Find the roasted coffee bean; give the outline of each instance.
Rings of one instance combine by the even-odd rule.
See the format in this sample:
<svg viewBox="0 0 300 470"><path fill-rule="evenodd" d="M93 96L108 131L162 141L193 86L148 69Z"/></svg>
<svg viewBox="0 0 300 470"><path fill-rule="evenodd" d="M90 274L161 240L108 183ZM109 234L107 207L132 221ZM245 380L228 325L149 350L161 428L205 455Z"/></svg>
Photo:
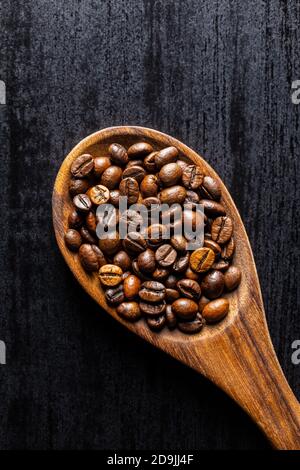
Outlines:
<svg viewBox="0 0 300 470"><path fill-rule="evenodd" d="M172 186L176 184L181 178L182 174L182 170L180 166L176 163L170 163L168 164L163 166L160 170L159 175L159 179L163 184L165 186Z"/></svg>
<svg viewBox="0 0 300 470"><path fill-rule="evenodd" d="M142 181L140 187L143 198L152 197L157 195L158 191L158 181L156 176L151 174L150 175L146 175Z"/></svg>
<svg viewBox="0 0 300 470"><path fill-rule="evenodd" d="M85 179L75 179L75 178L70 180L69 188L69 192L72 198L78 194L83 194L89 189L90 185L89 181Z"/></svg>
<svg viewBox="0 0 300 470"><path fill-rule="evenodd" d="M159 224L153 224L148 227L147 231L148 243L152 246L158 246L162 244L167 237L168 233L168 230L166 226Z"/></svg>
<svg viewBox="0 0 300 470"><path fill-rule="evenodd" d="M182 209L180 205L178 204L173 204L170 208L165 210L162 214L161 223L169 228L172 233L180 233L181 232L182 224ZM179 229L175 232L175 228Z"/></svg>
<svg viewBox="0 0 300 470"><path fill-rule="evenodd" d="M155 254L152 250L148 248L144 252L140 253L137 259L138 264L139 268L142 272L149 273L153 273L156 267Z"/></svg>
<svg viewBox="0 0 300 470"><path fill-rule="evenodd" d="M187 239L191 239L195 236L193 232L201 226L204 226L204 220L203 216L200 212L191 210L189 209L185 209L183 214L183 218L185 230L185 235Z"/></svg>
<svg viewBox="0 0 300 470"><path fill-rule="evenodd" d="M143 180L146 174L145 169L139 166L130 166L124 170L122 177L122 179L129 178L134 178L139 184Z"/></svg>
<svg viewBox="0 0 300 470"><path fill-rule="evenodd" d="M183 160L179 159L178 159L176 163L179 165L182 170L183 171L189 164L189 163Z"/></svg>
<svg viewBox="0 0 300 470"><path fill-rule="evenodd" d="M158 317L148 317L146 320L147 323L150 329L154 331L161 331L165 325L166 321L165 317L166 316L162 315Z"/></svg>
<svg viewBox="0 0 300 470"><path fill-rule="evenodd" d="M201 290L200 286L197 281L189 279L183 279L177 282L177 287L182 295L185 297L195 300L199 299L201 295Z"/></svg>
<svg viewBox="0 0 300 470"><path fill-rule="evenodd" d="M68 229L65 235L64 239L67 246L71 251L77 251L80 247L82 243L82 238L80 234L77 230L73 229Z"/></svg>
<svg viewBox="0 0 300 470"><path fill-rule="evenodd" d="M157 169L156 163L155 162L155 158L158 152L153 152L147 156L144 160L144 165L146 169L149 173L156 173Z"/></svg>
<svg viewBox="0 0 300 470"><path fill-rule="evenodd" d="M90 198L85 194L77 194L73 199L73 203L77 210L78 210L81 212L89 212L90 208L91 210L92 204Z"/></svg>
<svg viewBox="0 0 300 470"><path fill-rule="evenodd" d="M118 286L110 288L107 289L105 293L105 297L108 303L112 305L117 305L123 302L124 302L125 299L123 287L122 285L118 285Z"/></svg>
<svg viewBox="0 0 300 470"><path fill-rule="evenodd" d="M165 268L159 267L157 267L152 274L152 278L157 281L163 280L167 278L169 274L169 270Z"/></svg>
<svg viewBox="0 0 300 470"><path fill-rule="evenodd" d="M115 189L110 191L110 196L109 203L110 203L117 207L118 206L119 206L120 191L117 189Z"/></svg>
<svg viewBox="0 0 300 470"><path fill-rule="evenodd" d="M158 169L162 168L165 164L171 163L177 160L178 152L177 148L171 146L163 149L158 152L155 156L155 162Z"/></svg>
<svg viewBox="0 0 300 470"><path fill-rule="evenodd" d="M208 199L201 199L199 203L203 206L205 214L209 217L214 218L216 217L225 215L226 213L224 206L218 202Z"/></svg>
<svg viewBox="0 0 300 470"><path fill-rule="evenodd" d="M97 222L95 214L91 211L86 215L85 222L86 226L89 231L94 234L96 231L97 226Z"/></svg>
<svg viewBox="0 0 300 470"><path fill-rule="evenodd" d="M194 209L199 203L200 199L199 195L194 191L190 190L187 190L186 193L186 197L184 201L184 204L186 208Z"/></svg>
<svg viewBox="0 0 300 470"><path fill-rule="evenodd" d="M186 251L187 247L187 241L184 236L180 235L176 235L171 237L170 242L173 247L174 248L178 251Z"/></svg>
<svg viewBox="0 0 300 470"><path fill-rule="evenodd" d="M139 186L137 181L133 178L126 178L121 181L121 182L119 186L120 194L120 196L127 197L128 204L130 205L134 204L138 201L139 195Z"/></svg>
<svg viewBox="0 0 300 470"><path fill-rule="evenodd" d="M227 299L223 298L218 298L220 299L213 300L206 305L203 309L202 314L207 323L214 323L219 321L225 317L228 313L229 309L229 303Z"/></svg>
<svg viewBox="0 0 300 470"><path fill-rule="evenodd" d="M128 275L124 281L123 285L124 287L124 293L126 298L129 299L134 299L138 294L141 286L141 282L139 278L135 275L132 274Z"/></svg>
<svg viewBox="0 0 300 470"><path fill-rule="evenodd" d="M202 295L200 299L198 304L199 312L202 313L203 309L210 301L210 299L209 299L203 295Z"/></svg>
<svg viewBox="0 0 300 470"><path fill-rule="evenodd" d="M115 254L115 255L113 259L113 263L121 268L123 272L129 271L131 267L131 259L127 253L124 251L122 250Z"/></svg>
<svg viewBox="0 0 300 470"><path fill-rule="evenodd" d="M110 193L108 188L102 185L96 185L89 189L87 193L92 203L96 205L104 204L104 203L108 202L108 201L110 197Z"/></svg>
<svg viewBox="0 0 300 470"><path fill-rule="evenodd" d="M190 321L178 322L178 329L182 332L186 334L194 334L199 332L203 328L204 322L204 321L200 313L198 312L195 319L192 321Z"/></svg>
<svg viewBox="0 0 300 470"><path fill-rule="evenodd" d="M202 198L207 199L212 199L218 201L219 201L221 197L221 189L219 184L217 180L216 179L209 176L205 176L200 187L200 191Z"/></svg>
<svg viewBox="0 0 300 470"><path fill-rule="evenodd" d="M172 269L177 273L185 272L189 265L189 260L190 254L187 252L186 254L181 256L178 258L177 258L172 267Z"/></svg>
<svg viewBox="0 0 300 470"><path fill-rule="evenodd" d="M117 308L116 310L119 316L128 321L134 322L140 319L141 317L141 312L139 306L137 302L122 302Z"/></svg>
<svg viewBox="0 0 300 470"><path fill-rule="evenodd" d="M140 301L139 306L140 306L140 310L145 314L150 317L156 317L162 315L165 311L166 307L166 303L164 300L158 303L151 303Z"/></svg>
<svg viewBox="0 0 300 470"><path fill-rule="evenodd" d="M210 239L206 239L205 237L204 242L204 247L209 248L214 251L215 255L220 255L221 251L221 247L217 243Z"/></svg>
<svg viewBox="0 0 300 470"><path fill-rule="evenodd" d="M171 305L167 305L166 308L165 314L166 322L167 327L171 330L173 330L176 328L177 322L176 315L173 313Z"/></svg>
<svg viewBox="0 0 300 470"><path fill-rule="evenodd" d="M109 205L107 206L106 206L104 211L103 211L99 214L97 214L96 218L99 224L105 228L114 228L116 225L118 221L118 210L114 207L110 205Z"/></svg>
<svg viewBox="0 0 300 470"><path fill-rule="evenodd" d="M155 258L159 265L163 267L168 267L173 265L177 257L177 253L176 251L171 245L167 244L162 244L157 250L155 254Z"/></svg>
<svg viewBox="0 0 300 470"><path fill-rule="evenodd" d="M155 208L160 205L160 201L157 197L153 196L149 197L148 197L144 199L143 198L142 204L149 210L151 210L151 207L154 206L155 206Z"/></svg>
<svg viewBox="0 0 300 470"><path fill-rule="evenodd" d="M133 232L140 232L143 225L143 217L138 211L131 209L129 209L123 212L122 212L119 218L119 224L123 226L126 228L128 233Z"/></svg>
<svg viewBox="0 0 300 470"><path fill-rule="evenodd" d="M107 233L103 234L102 238L99 241L99 247L102 251L108 255L114 255L116 252L121 250L121 242L119 237L119 233L117 231L113 232L108 231Z"/></svg>
<svg viewBox="0 0 300 470"><path fill-rule="evenodd" d="M190 266L192 270L198 273L201 272L205 272L209 270L214 262L215 258L215 253L209 248L207 248L203 247L196 250L191 254L190 259Z"/></svg>
<svg viewBox="0 0 300 470"><path fill-rule="evenodd" d="M68 219L68 225L70 228L79 229L82 225L84 221L83 216L83 215L79 213L78 213L75 209L70 212Z"/></svg>
<svg viewBox="0 0 300 470"><path fill-rule="evenodd" d="M109 157L95 157L94 160L94 173L96 177L100 177L107 168L111 166L111 162Z"/></svg>
<svg viewBox="0 0 300 470"><path fill-rule="evenodd" d="M114 189L119 186L122 176L122 169L119 167L114 165L109 167L103 172L103 173L100 180L100 184L105 186L106 187L110 190Z"/></svg>
<svg viewBox="0 0 300 470"><path fill-rule="evenodd" d="M227 216L223 216L225 217L219 217L216 219L214 221L211 228L211 233L213 241L214 241L220 244L223 244L229 241L232 235L233 229L233 224L231 218Z"/></svg>
<svg viewBox="0 0 300 470"><path fill-rule="evenodd" d="M142 253L147 247L147 243L143 236L138 232L129 232L125 237L122 243L125 250L130 253Z"/></svg>
<svg viewBox="0 0 300 470"><path fill-rule="evenodd" d="M144 163L142 159L138 159L140 160L130 160L127 164L125 168L126 168L126 169L131 167L134 166L142 167L142 168L144 167Z"/></svg>
<svg viewBox="0 0 300 470"><path fill-rule="evenodd" d="M230 266L226 272L224 276L225 282L225 286L228 291L231 291L237 288L240 283L241 279L241 273L240 269L234 266Z"/></svg>
<svg viewBox="0 0 300 470"><path fill-rule="evenodd" d="M122 276L123 272L121 268L118 266L111 264L106 264L101 267L99 271L99 278L103 286L115 286L121 283L122 281Z"/></svg>
<svg viewBox="0 0 300 470"><path fill-rule="evenodd" d="M139 295L142 300L146 302L158 302L163 300L165 296L165 287L162 283L155 281L147 281L143 283L139 292Z"/></svg>
<svg viewBox="0 0 300 470"><path fill-rule="evenodd" d="M85 154L78 156L73 162L71 166L71 172L74 177L79 178L83 178L89 175L92 171L94 167L94 160L92 155L88 154Z"/></svg>
<svg viewBox="0 0 300 470"><path fill-rule="evenodd" d="M139 268L137 260L136 259L132 261L132 269L134 273L137 277L143 281L150 281L151 279L151 274L147 275L147 274L142 272Z"/></svg>
<svg viewBox="0 0 300 470"><path fill-rule="evenodd" d="M106 263L105 257L104 256L101 250L95 245L86 244L82 244L79 250L79 258L82 265L85 270L89 272L96 271L98 271L102 264Z"/></svg>
<svg viewBox="0 0 300 470"><path fill-rule="evenodd" d="M168 288L176 288L179 277L174 274L170 274L167 278L165 282L165 286Z"/></svg>
<svg viewBox="0 0 300 470"><path fill-rule="evenodd" d="M224 289L224 276L221 272L217 270L212 270L214 271L209 272L204 278L201 283L201 289L203 293L207 298L211 299L215 299L221 295Z"/></svg>
<svg viewBox="0 0 300 470"><path fill-rule="evenodd" d="M97 239L92 235L86 227L82 226L80 230L80 234L84 243L92 244L96 244L97 243Z"/></svg>
<svg viewBox="0 0 300 470"><path fill-rule="evenodd" d="M178 318L185 320L191 320L195 318L198 311L198 307L197 303L193 300L186 298L179 298L172 303L172 310Z"/></svg>
<svg viewBox="0 0 300 470"><path fill-rule="evenodd" d="M135 144L134 144L128 148L128 152L127 152L129 157L132 158L142 157L147 155L154 151L153 150L152 146L148 143L144 142L139 142Z"/></svg>
<svg viewBox="0 0 300 470"><path fill-rule="evenodd" d="M190 190L194 190L199 188L203 181L203 174L200 167L195 165L188 165L183 171L182 176L182 180L183 184L186 188Z"/></svg>
<svg viewBox="0 0 300 470"><path fill-rule="evenodd" d="M232 236L231 238L227 244L223 246L221 254L221 257L225 260L231 260L232 256L233 257L235 250L235 244L234 239Z"/></svg>
<svg viewBox="0 0 300 470"><path fill-rule="evenodd" d="M111 161L116 164L122 166L126 165L128 162L128 155L126 149L121 145L117 143L114 143L109 146L109 152L111 156Z"/></svg>
<svg viewBox="0 0 300 470"><path fill-rule="evenodd" d="M214 262L212 266L212 269L220 271L225 272L229 267L230 266L228 261L224 260L221 259L221 260Z"/></svg>
<svg viewBox="0 0 300 470"><path fill-rule="evenodd" d="M171 303L173 302L180 297L180 295L179 293L176 289L166 288L166 293L165 297L167 302Z"/></svg>
<svg viewBox="0 0 300 470"><path fill-rule="evenodd" d="M184 278L190 279L198 281L199 279L199 274L198 274L195 272L189 267L188 267L184 274Z"/></svg>
<svg viewBox="0 0 300 470"><path fill-rule="evenodd" d="M183 186L177 185L163 189L159 195L161 203L165 203L171 205L176 203L181 204L184 202L186 195L186 190Z"/></svg>

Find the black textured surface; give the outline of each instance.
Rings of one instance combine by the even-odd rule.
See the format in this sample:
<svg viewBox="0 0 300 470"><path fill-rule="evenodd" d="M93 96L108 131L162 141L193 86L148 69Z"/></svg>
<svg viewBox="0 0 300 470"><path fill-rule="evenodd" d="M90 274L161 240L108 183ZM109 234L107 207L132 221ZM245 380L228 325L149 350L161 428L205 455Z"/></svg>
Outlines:
<svg viewBox="0 0 300 470"><path fill-rule="evenodd" d="M251 241L260 278L271 335L283 369L293 389L299 397L300 368L291 364L291 342L300 338L299 305L299 108L291 103L290 90L292 81L300 78L299 30L300 8L298 1L287 1L145 0L74 0L30 1L2 0L0 4L0 78L7 83L7 106L0 106L1 130L0 281L0 338L7 344L7 366L0 366L0 448L191 449L268 448L268 443L244 413L220 391L198 375L131 335L99 309L76 284L56 247L51 221L51 194L55 176L64 157L81 138L94 131L111 125L134 124L152 127L173 135L204 155L225 181L239 208Z"/></svg>

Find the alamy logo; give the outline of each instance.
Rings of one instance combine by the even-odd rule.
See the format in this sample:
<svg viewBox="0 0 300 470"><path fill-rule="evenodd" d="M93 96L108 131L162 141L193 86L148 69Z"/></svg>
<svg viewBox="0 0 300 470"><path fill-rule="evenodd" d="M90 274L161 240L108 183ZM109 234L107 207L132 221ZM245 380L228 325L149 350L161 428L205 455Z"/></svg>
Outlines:
<svg viewBox="0 0 300 470"><path fill-rule="evenodd" d="M0 365L5 365L6 363L6 346L4 342L0 340Z"/></svg>
<svg viewBox="0 0 300 470"><path fill-rule="evenodd" d="M0 105L5 105L6 103L6 86L4 81L0 80Z"/></svg>

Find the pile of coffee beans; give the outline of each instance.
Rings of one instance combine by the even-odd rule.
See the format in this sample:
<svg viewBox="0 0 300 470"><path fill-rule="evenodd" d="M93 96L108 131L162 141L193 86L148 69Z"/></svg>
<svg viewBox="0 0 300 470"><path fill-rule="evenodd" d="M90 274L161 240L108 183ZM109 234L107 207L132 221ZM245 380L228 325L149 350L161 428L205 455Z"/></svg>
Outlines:
<svg viewBox="0 0 300 470"><path fill-rule="evenodd" d="M209 175L204 175L201 168L179 155L178 148L170 147L155 151L148 142L137 142L127 149L118 143L111 144L104 156L81 155L72 163L69 190L74 205L68 219L68 229L65 234L65 242L70 251L76 252L83 268L88 272L97 273L108 304L115 307L119 316L128 321L136 321L143 317L151 330L159 331L166 326L171 330L178 328L182 333L191 334L199 332L205 323L210 324L218 322L229 313L229 301L224 295L238 287L241 280L241 271L231 264L236 249L233 234L233 223L222 203L221 189L218 181ZM183 217L195 226L201 222L195 208L200 203L204 209L204 240L192 251L187 250L188 240L182 235L176 235L172 207L169 228L161 222L147 226L147 238L137 229L128 232L124 239L119 238L119 224L124 215L119 210L120 196L127 197L128 206L137 203L144 204L150 217L164 202L170 206L175 203L185 208ZM117 228L99 239L96 232L97 224L109 226L113 222ZM127 224L139 222L140 213L130 207L126 212ZM112 209L98 217L96 211L99 206L106 203L112 204ZM170 236L166 240L165 233L170 227Z"/></svg>

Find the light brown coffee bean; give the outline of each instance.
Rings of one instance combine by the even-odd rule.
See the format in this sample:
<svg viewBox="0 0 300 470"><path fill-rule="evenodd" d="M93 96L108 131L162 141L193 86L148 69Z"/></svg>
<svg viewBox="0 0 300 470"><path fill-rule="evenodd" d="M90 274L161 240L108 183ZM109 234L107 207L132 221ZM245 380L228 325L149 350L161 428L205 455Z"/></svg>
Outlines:
<svg viewBox="0 0 300 470"><path fill-rule="evenodd" d="M205 176L201 185L200 190L201 196L205 199L212 199L218 201L220 200L221 196L221 189L219 183L216 179L209 176Z"/></svg>
<svg viewBox="0 0 300 470"><path fill-rule="evenodd" d="M119 186L122 176L122 169L118 166L113 165L109 167L103 172L103 173L100 180L100 184L106 187L110 190L114 189Z"/></svg>
<svg viewBox="0 0 300 470"><path fill-rule="evenodd" d="M177 148L171 146L163 149L158 152L155 156L155 162L158 169L162 168L162 166L167 165L165 164L171 163L177 160L178 152Z"/></svg>
<svg viewBox="0 0 300 470"><path fill-rule="evenodd" d="M155 258L159 265L165 268L173 265L177 257L177 253L176 251L171 245L167 244L163 244L156 250L155 254Z"/></svg>
<svg viewBox="0 0 300 470"><path fill-rule="evenodd" d="M159 196L161 203L165 203L171 205L176 203L181 204L182 204L185 199L186 195L186 189L182 186L178 185L176 185L164 189L160 192Z"/></svg>
<svg viewBox="0 0 300 470"><path fill-rule="evenodd" d="M85 154L78 156L73 162L71 166L71 172L74 177L79 178L83 178L89 175L92 171L94 167L94 160L92 155L88 154Z"/></svg>
<svg viewBox="0 0 300 470"><path fill-rule="evenodd" d="M141 317L141 312L139 306L137 302L122 302L117 308L116 310L119 316L128 321L134 322L140 319Z"/></svg>
<svg viewBox="0 0 300 470"><path fill-rule="evenodd" d="M215 259L215 255L213 251L209 248L204 248L204 247L196 250L191 254L190 259L190 266L192 270L198 273L201 272L205 272L209 270L213 264Z"/></svg>
<svg viewBox="0 0 300 470"><path fill-rule="evenodd" d="M141 282L139 278L135 275L133 274L129 274L125 279L123 284L125 297L128 299L134 299L138 294L141 286Z"/></svg>
<svg viewBox="0 0 300 470"><path fill-rule="evenodd" d="M129 178L134 178L139 184L143 180L146 174L145 169L139 166L130 166L124 170L122 177L122 179Z"/></svg>
<svg viewBox="0 0 300 470"><path fill-rule="evenodd" d="M111 156L111 161L116 164L122 166L123 166L127 164L129 159L128 156L126 149L121 145L117 143L114 143L109 146L109 152Z"/></svg>
<svg viewBox="0 0 300 470"><path fill-rule="evenodd" d="M231 260L234 254L235 250L235 242L233 237L231 237L231 238L226 245L224 245L222 249L221 256L224 260Z"/></svg>
<svg viewBox="0 0 300 470"><path fill-rule="evenodd" d="M198 311L198 307L197 303L193 300L186 298L179 298L172 303L172 310L178 318L185 320L190 320L195 318Z"/></svg>
<svg viewBox="0 0 300 470"><path fill-rule="evenodd" d="M77 251L80 247L82 243L82 238L80 234L77 230L73 229L68 229L64 236L65 242L68 248L72 251Z"/></svg>
<svg viewBox="0 0 300 470"><path fill-rule="evenodd" d="M139 195L139 186L137 181L133 178L126 178L121 181L121 182L119 186L120 196L127 197L128 204L130 205L134 204L138 201Z"/></svg>
<svg viewBox="0 0 300 470"><path fill-rule="evenodd" d="M168 164L163 166L160 170L159 175L159 179L161 183L165 186L172 186L176 184L181 178L182 174L182 170L178 164L176 163L170 163Z"/></svg>
<svg viewBox="0 0 300 470"><path fill-rule="evenodd" d="M241 281L241 272L239 268L231 265L225 273L224 278L225 282L225 286L228 291L231 291L237 288Z"/></svg>
<svg viewBox="0 0 300 470"><path fill-rule="evenodd" d="M108 188L102 185L96 185L89 189L87 193L92 203L96 205L100 205L105 203L108 202L108 201L110 197L110 193Z"/></svg>
<svg viewBox="0 0 300 470"><path fill-rule="evenodd" d="M156 173L157 169L156 163L155 162L155 158L158 152L153 152L146 157L145 156L144 162L144 166L148 172L153 174Z"/></svg>
<svg viewBox="0 0 300 470"><path fill-rule="evenodd" d="M203 206L205 214L209 217L214 218L216 217L225 215L226 213L224 206L218 202L208 199L202 199L198 202Z"/></svg>
<svg viewBox="0 0 300 470"><path fill-rule="evenodd" d="M123 273L122 269L118 266L111 264L107 264L103 266L102 266L99 271L99 278L102 284L102 285L111 287L120 284L122 281L122 275Z"/></svg>
<svg viewBox="0 0 300 470"><path fill-rule="evenodd" d="M118 207L119 206L120 192L118 189L115 189L110 191L110 196L109 203L110 203L116 207Z"/></svg>
<svg viewBox="0 0 300 470"><path fill-rule="evenodd" d="M109 157L103 157L99 156L101 157L95 157L94 160L94 173L96 177L100 177L107 168L111 166L111 162Z"/></svg>
<svg viewBox="0 0 300 470"><path fill-rule="evenodd" d="M153 152L153 148L149 143L145 142L139 142L134 144L129 147L127 152L130 159L131 158L144 157L144 156L148 155Z"/></svg>
<svg viewBox="0 0 300 470"><path fill-rule="evenodd" d="M176 236L172 236L170 240L171 245L178 251L186 251L187 245L187 241L184 236L180 235L174 235Z"/></svg>
<svg viewBox="0 0 300 470"><path fill-rule="evenodd" d="M146 175L142 181L140 187L143 198L146 198L156 196L158 192L158 181L156 176L152 174L148 175Z"/></svg>
<svg viewBox="0 0 300 470"><path fill-rule="evenodd" d="M216 218L212 224L211 230L212 240L220 244L223 244L229 241L232 235L233 229L233 224L231 218L227 216L222 216L224 217L220 217Z"/></svg>
<svg viewBox="0 0 300 470"><path fill-rule="evenodd" d="M224 298L220 298L220 299L213 300L206 305L203 309L202 314L207 323L214 323L219 321L225 317L228 313L229 309L229 304L228 300Z"/></svg>
<svg viewBox="0 0 300 470"><path fill-rule="evenodd" d="M199 188L203 181L203 175L202 171L200 167L195 165L189 165L183 170L182 179L183 184L187 189L191 190L194 190Z"/></svg>

